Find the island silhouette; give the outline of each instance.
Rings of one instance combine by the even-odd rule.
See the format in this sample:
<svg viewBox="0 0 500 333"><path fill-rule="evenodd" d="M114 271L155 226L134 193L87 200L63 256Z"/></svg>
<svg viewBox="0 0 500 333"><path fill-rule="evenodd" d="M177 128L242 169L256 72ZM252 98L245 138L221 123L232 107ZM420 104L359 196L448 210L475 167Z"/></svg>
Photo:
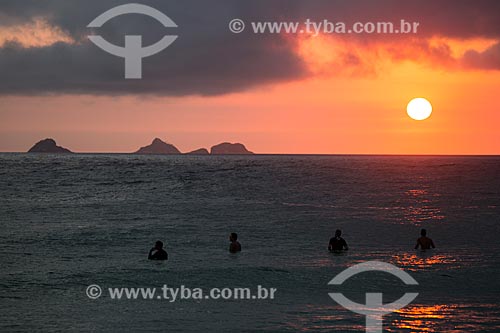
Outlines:
<svg viewBox="0 0 500 333"><path fill-rule="evenodd" d="M181 154L181 152L173 145L165 142L158 138L155 138L150 145L145 146L140 148L139 150L134 153L137 154L165 154L172 155Z"/></svg>
<svg viewBox="0 0 500 333"><path fill-rule="evenodd" d="M58 146L55 140L51 138L47 138L38 142L32 147L27 151L30 153L73 153L70 150L60 146Z"/></svg>
<svg viewBox="0 0 500 333"><path fill-rule="evenodd" d="M158 138L155 138L149 145L141 147L136 151L131 154L160 155L178 155L182 154L189 155L244 155L255 154L246 148L244 144L224 142L211 147L210 152L205 148L198 149L183 154L177 147ZM28 153L52 153L56 154L65 153L74 153L66 148L57 145L56 141L51 138L47 138L38 142L28 150Z"/></svg>
<svg viewBox="0 0 500 333"><path fill-rule="evenodd" d="M237 155L244 154L252 154L254 153L250 151L246 149L246 148L243 144L239 143L231 143L225 142L211 147L210 154L215 155L224 155L239 154Z"/></svg>

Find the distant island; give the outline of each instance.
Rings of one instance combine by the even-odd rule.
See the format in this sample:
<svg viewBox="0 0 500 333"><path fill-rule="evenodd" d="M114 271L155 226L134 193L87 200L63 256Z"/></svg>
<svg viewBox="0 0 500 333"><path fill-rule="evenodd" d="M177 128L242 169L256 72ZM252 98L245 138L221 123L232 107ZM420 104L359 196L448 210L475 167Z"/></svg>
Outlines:
<svg viewBox="0 0 500 333"><path fill-rule="evenodd" d="M255 154L247 149L242 143L233 143L225 142L211 147L210 152L205 148L201 148L190 152L184 153L186 155L244 155ZM149 145L140 148L132 154L144 154L167 155L178 155L183 154L181 151L172 144L166 142L156 137ZM33 147L28 150L29 153L74 153L68 149L57 145L56 140L49 138L47 138L36 143Z"/></svg>
<svg viewBox="0 0 500 333"><path fill-rule="evenodd" d="M213 146L211 149L210 154L215 155L231 155L236 154L240 155L245 154L252 154L254 153L250 151L246 149L246 148L243 144L239 143L230 143L226 142Z"/></svg>
<svg viewBox="0 0 500 333"><path fill-rule="evenodd" d="M141 147L137 152L136 150L135 154L166 154L170 155L181 154L181 152L173 145L165 142L158 138L155 138L150 145L143 147Z"/></svg>
<svg viewBox="0 0 500 333"><path fill-rule="evenodd" d="M57 145L54 139L50 138L46 138L46 139L40 141L36 143L33 147L28 150L29 153L73 153L70 150L63 147Z"/></svg>

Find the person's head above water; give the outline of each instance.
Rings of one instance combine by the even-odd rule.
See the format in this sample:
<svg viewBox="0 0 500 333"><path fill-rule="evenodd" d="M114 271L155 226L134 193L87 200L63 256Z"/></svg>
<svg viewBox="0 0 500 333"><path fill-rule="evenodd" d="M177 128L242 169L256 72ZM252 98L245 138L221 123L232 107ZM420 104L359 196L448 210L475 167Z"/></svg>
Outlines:
<svg viewBox="0 0 500 333"><path fill-rule="evenodd" d="M427 233L426 229L421 229L421 236L422 237L418 238L417 243L415 247L415 249L418 249L420 247L423 251L428 250L435 247L433 240L431 238L427 237Z"/></svg>
<svg viewBox="0 0 500 333"><path fill-rule="evenodd" d="M235 232L231 233L229 239L231 243L230 242L229 251L232 253L236 253L241 251L241 244L237 241L238 237L237 233L233 233Z"/></svg>
<svg viewBox="0 0 500 333"><path fill-rule="evenodd" d="M343 232L339 229L338 228L335 232L335 236L331 238L329 243L328 248L330 252L340 252L346 250L348 250L348 246L346 241L341 237L342 233Z"/></svg>
<svg viewBox="0 0 500 333"><path fill-rule="evenodd" d="M148 256L148 259L153 260L168 260L168 254L163 248L163 242L158 240L157 242L156 240L154 247L150 249Z"/></svg>

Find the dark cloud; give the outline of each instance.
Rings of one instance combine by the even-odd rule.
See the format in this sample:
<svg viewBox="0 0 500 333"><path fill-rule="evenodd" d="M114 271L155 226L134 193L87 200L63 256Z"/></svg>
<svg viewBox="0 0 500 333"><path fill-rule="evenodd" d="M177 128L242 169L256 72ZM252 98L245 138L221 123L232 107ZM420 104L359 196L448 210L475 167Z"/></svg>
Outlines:
<svg viewBox="0 0 500 333"><path fill-rule="evenodd" d="M403 1L387 0L378 1L366 0L268 0L236 1L232 0L134 1L150 5L165 13L179 25L178 29L166 29L153 19L139 15L128 15L113 19L96 31L112 43L123 45L124 34L143 35L145 45L154 43L166 33L179 35L178 40L159 54L143 59L143 80L124 80L124 60L108 54L85 39L90 31L86 25L105 10L130 1L2 0L0 4L0 27L25 23L41 17L73 37L79 43L73 44L59 43L45 47L27 48L10 42L0 48L0 94L86 93L95 94L137 94L182 95L195 94L210 95L239 91L263 84L297 79L309 75L306 67L286 39L275 35L231 34L226 26L230 20L237 17L249 21L281 20L300 21L305 19L353 22L360 21L392 21L402 19L421 22L419 38L438 36L461 38L477 37L500 38L500 1L490 0ZM464 59L470 66L487 69L500 69L498 46L480 54L471 50ZM397 39L405 40L406 36L384 35L350 36L344 38ZM349 58L350 62L361 62L358 58Z"/></svg>
<svg viewBox="0 0 500 333"><path fill-rule="evenodd" d="M80 42L75 44L58 43L50 46L37 48L26 48L14 43L9 43L0 48L0 68L2 75L0 82L0 94L65 93L118 94L146 93L168 95L203 94L218 94L243 90L256 85L301 77L306 74L305 66L285 41L275 36L236 35L229 32L227 26L229 20L243 14L241 8L232 1L215 1L210 4L206 1L162 2L141 2L151 5L170 16L179 25L177 29L166 29L153 19L140 15L128 15L113 19L97 30L104 38L117 45L123 45L124 34L144 35L143 45L153 44L166 34L175 34L180 37L169 47L156 55L143 59L143 80L124 80L124 60L104 52L86 39L90 31L86 25L105 10L127 2L121 1L89 2L48 1L50 6L36 6L41 16L46 16L50 23L61 28ZM21 13L25 3L2 2L0 8L4 13L21 22L30 18ZM47 8L53 9L49 14Z"/></svg>
<svg viewBox="0 0 500 333"><path fill-rule="evenodd" d="M489 48L483 52L479 52L472 50L467 51L463 57L463 61L466 66L470 68L487 69L500 69L500 43L497 43Z"/></svg>

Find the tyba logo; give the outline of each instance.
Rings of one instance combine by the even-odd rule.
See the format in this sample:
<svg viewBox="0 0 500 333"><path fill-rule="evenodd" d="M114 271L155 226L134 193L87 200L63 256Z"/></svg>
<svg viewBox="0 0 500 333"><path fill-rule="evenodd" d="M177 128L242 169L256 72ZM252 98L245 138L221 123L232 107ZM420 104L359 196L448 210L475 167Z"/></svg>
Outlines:
<svg viewBox="0 0 500 333"><path fill-rule="evenodd" d="M366 316L366 333L383 333L383 315L393 312L402 308L412 302L418 295L418 293L407 293L397 300L389 304L383 304L382 299L382 293L366 293L366 304L361 304L353 302L340 293L329 293L330 297L345 308L356 313L361 314ZM393 265L384 262L374 261L367 261L353 266L343 271L330 281L328 285L341 285L348 279L353 276L363 272L376 271L380 271L389 273L399 278L407 285L418 285L418 282L411 277L408 273Z"/></svg>
<svg viewBox="0 0 500 333"><path fill-rule="evenodd" d="M88 38L96 45L105 51L111 54L125 59L125 79L142 79L142 58L151 56L165 49L176 40L178 36L172 35L166 35L156 43L146 47L142 47L142 36L132 35L125 35L125 46L121 47L110 43L98 35L89 35ZM103 13L89 23L87 27L92 28L98 28L111 19L117 16L127 14L142 14L152 17L157 20L165 27L177 27L174 21L163 13L154 8L140 4L125 4L113 8Z"/></svg>

